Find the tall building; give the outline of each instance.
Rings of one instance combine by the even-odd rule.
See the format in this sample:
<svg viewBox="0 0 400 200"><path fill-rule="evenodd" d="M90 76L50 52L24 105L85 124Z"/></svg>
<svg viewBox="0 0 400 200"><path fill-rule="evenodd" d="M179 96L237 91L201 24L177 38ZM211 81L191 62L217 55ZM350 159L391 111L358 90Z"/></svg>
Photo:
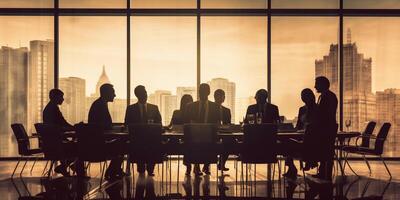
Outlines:
<svg viewBox="0 0 400 200"><path fill-rule="evenodd" d="M26 47L16 48L7 47L3 46L0 50L0 119L3 121L0 124L0 134L8 134L10 129L10 123L21 123L27 125L27 85L28 76L27 78L28 62L28 50Z"/></svg>
<svg viewBox="0 0 400 200"><path fill-rule="evenodd" d="M171 95L171 92L166 90L156 90L154 93L149 95L149 97L148 102L157 105L159 109L162 119L162 123L166 125L167 124L169 124L173 112L176 108L177 103L176 105L177 100L175 95Z"/></svg>
<svg viewBox="0 0 400 200"><path fill-rule="evenodd" d="M243 122L243 120L246 114L247 108L248 106L256 103L256 101L254 97L252 96L248 96L250 97L238 98L236 100L236 109L235 114L236 112L236 116L235 118L231 118L235 120L235 123Z"/></svg>
<svg viewBox="0 0 400 200"><path fill-rule="evenodd" d="M396 156L396 154L400 148L397 144L400 144L400 135L398 135L400 132L400 89L386 89L383 91L376 91L376 103L377 119L378 127L386 122L390 122L392 125L387 140L388 145L385 145L386 149L385 153L390 154L387 156Z"/></svg>
<svg viewBox="0 0 400 200"><path fill-rule="evenodd" d="M70 123L74 124L85 120L86 116L84 111L85 107L86 81L83 79L75 77L69 77L65 78L59 78L59 87L64 93L64 101L61 106L61 110L66 120Z"/></svg>
<svg viewBox="0 0 400 200"><path fill-rule="evenodd" d="M113 122L118 123L124 122L124 119L127 105L127 101L128 100L124 99L115 98L113 102L109 102L108 105L109 111L112 118ZM100 88L102 85L107 83L112 84L106 72L106 68L103 64L102 72L96 84L96 88L94 92L89 96L91 97L86 97L86 111L86 115L85 120L87 120L89 110L92 104L96 99L100 97Z"/></svg>
<svg viewBox="0 0 400 200"><path fill-rule="evenodd" d="M177 104L175 104L179 107L180 106L180 102L183 95L187 94L191 95L194 101L198 100L197 99L197 92L196 87L177 87L176 92Z"/></svg>
<svg viewBox="0 0 400 200"><path fill-rule="evenodd" d="M230 82L228 79L220 78L215 78L208 82L208 83L210 86L211 92L210 96L210 100L212 99L213 101L213 95L215 91L215 90L220 89L224 90L225 94L225 101L223 104L223 105L231 110L232 121L233 120L235 120L235 108L236 86L234 82Z"/></svg>
<svg viewBox="0 0 400 200"><path fill-rule="evenodd" d="M376 119L376 113L375 109L376 105L376 101L375 96L372 92L372 70L371 66L372 60L371 58L364 58L363 54L358 53L357 47L356 43L351 43L351 34L349 29L348 36L348 43L343 46L344 63L343 70L343 79L344 83L343 94L344 121L351 121L349 129L359 131L364 129L367 122ZM331 44L329 55L323 57L323 60L315 60L315 76L325 76L331 81L331 89L339 98L339 83L338 50L338 45Z"/></svg>
<svg viewBox="0 0 400 200"><path fill-rule="evenodd" d="M31 130L33 124L38 122L42 122L42 112L49 100L48 94L50 90L54 88L54 42L51 40L41 41L43 40L35 40L30 42L30 46L28 78L29 91L28 102L29 117L28 122L28 129Z"/></svg>

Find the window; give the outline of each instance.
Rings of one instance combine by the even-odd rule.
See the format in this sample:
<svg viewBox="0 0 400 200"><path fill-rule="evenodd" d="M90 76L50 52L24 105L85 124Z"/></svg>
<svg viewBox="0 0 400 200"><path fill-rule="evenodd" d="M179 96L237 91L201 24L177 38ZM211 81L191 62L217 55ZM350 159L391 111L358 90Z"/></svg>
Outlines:
<svg viewBox="0 0 400 200"><path fill-rule="evenodd" d="M45 54L49 54L49 59L46 64L53 66L54 45L53 36L53 17L32 17L14 16L0 16L0 26L3 27L0 31L0 44L1 42L0 54L0 119L2 119L0 126L0 156L4 157L17 156L17 151L16 142L10 127L11 123L22 123L28 132L33 132L33 124L42 121L40 112L44 108L43 104L47 103L48 99L48 90L44 91L39 87L35 87L39 84L44 88L53 88L54 80L53 68L48 68L46 72L42 67L45 62L37 62ZM44 76L47 76L48 81L41 84Z"/></svg>
<svg viewBox="0 0 400 200"><path fill-rule="evenodd" d="M54 7L54 5L53 0L0 0L0 8L49 8Z"/></svg>
<svg viewBox="0 0 400 200"><path fill-rule="evenodd" d="M127 6L126 0L111 0L113 1L107 0L59 0L59 7L62 8L126 8L126 4Z"/></svg>
<svg viewBox="0 0 400 200"><path fill-rule="evenodd" d="M131 2L131 7L134 8L193 8L197 8L197 0L167 0L169 1L163 0L130 0Z"/></svg>
<svg viewBox="0 0 400 200"><path fill-rule="evenodd" d="M82 121L87 121L88 112L93 101L97 99L100 95L99 89L102 84L107 83L113 84L116 93L116 97L113 102L108 104L113 122L123 122L127 102L126 55L126 17L64 17L60 18L60 66L59 85L60 89L64 91L65 101L61 107L62 112L66 115L65 118L71 123L76 123Z"/></svg>
<svg viewBox="0 0 400 200"><path fill-rule="evenodd" d="M399 133L400 135L400 81L398 78L398 69L400 45L400 39L398 36L400 33L400 18L386 17L388 18L370 17L346 17L344 20L344 26L346 30L344 45L344 113L344 121L347 125L349 130L363 130L368 122L372 120L378 122L375 131L375 135L383 123L388 122L392 125L385 145L386 149L385 152L386 156L398 156L400 152L399 146L400 142Z"/></svg>
<svg viewBox="0 0 400 200"><path fill-rule="evenodd" d="M282 9L286 8L287 9L338 9L339 7L339 1L341 0L271 0L271 4L272 8L277 8ZM348 0L343 0L346 1Z"/></svg>
<svg viewBox="0 0 400 200"><path fill-rule="evenodd" d="M250 0L252 1L246 0L202 0L201 3L201 7L204 8L219 8L228 9L226 8L233 9L266 9L267 7L267 0Z"/></svg>
<svg viewBox="0 0 400 200"><path fill-rule="evenodd" d="M396 0L344 0L344 8L349 9L399 9L400 7L400 1Z"/></svg>
<svg viewBox="0 0 400 200"><path fill-rule="evenodd" d="M214 101L213 94L216 89L224 89L226 98L224 105L231 109L232 122L238 123L243 120L248 105L254 103L254 96L257 90L263 88L267 88L268 81L267 66L267 17L216 17L212 16L210 17L202 17L201 24L201 82L205 82L210 84L211 90L210 100Z"/></svg>
<svg viewBox="0 0 400 200"><path fill-rule="evenodd" d="M186 93L191 94L195 100L196 88L196 17L132 17L132 44L132 52L131 57L132 61L131 80L131 91L132 99L131 103L136 103L134 95L134 88L139 85L145 85L148 95L148 102L157 105L160 111L162 118L162 124L167 125L170 123L173 111L179 107L180 103L180 98Z"/></svg>

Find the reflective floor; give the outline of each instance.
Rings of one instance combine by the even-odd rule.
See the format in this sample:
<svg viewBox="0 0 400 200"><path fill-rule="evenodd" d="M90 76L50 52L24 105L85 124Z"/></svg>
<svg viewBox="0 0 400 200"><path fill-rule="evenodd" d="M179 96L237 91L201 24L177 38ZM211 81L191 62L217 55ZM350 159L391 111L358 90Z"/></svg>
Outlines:
<svg viewBox="0 0 400 200"><path fill-rule="evenodd" d="M184 175L186 169L175 160L171 162L156 166L154 177L148 177L135 173L121 180L110 182L106 181L100 186L100 169L99 164L91 164L89 172L92 179L84 180L79 180L73 177L65 178L53 175L51 179L41 178L45 165L43 161L36 163L32 172L30 172L33 161L28 163L21 179L17 173L13 180L10 177L16 162L6 161L0 161L0 192L2 200L21 199L139 199L144 198L153 199L158 198L180 199L202 197L213 199L224 197L234 197L238 199L260 197L258 198L288 199L303 199L307 198L328 199L400 199L400 162L388 162L393 177L390 181L383 165L375 160L371 162L372 175L370 175L367 167L363 161L351 161L353 168L361 177L356 176L346 167L346 177L339 176L336 165L334 184L329 184L315 180L306 174L308 183L305 187L303 176L299 176L297 180L288 180L280 177L279 173L284 171L283 162L280 171L277 164L272 167L273 172L272 181L267 182L267 169L266 165L249 166L243 165L243 172L241 164L229 160L227 165L230 169L228 173L218 174L214 164L211 169L211 175L197 177ZM316 171L309 171L308 174L312 174Z"/></svg>

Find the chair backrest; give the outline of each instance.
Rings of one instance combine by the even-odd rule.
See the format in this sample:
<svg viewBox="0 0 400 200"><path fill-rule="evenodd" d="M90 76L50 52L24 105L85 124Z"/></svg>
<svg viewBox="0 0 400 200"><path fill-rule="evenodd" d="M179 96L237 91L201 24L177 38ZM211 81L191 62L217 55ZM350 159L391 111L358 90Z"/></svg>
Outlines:
<svg viewBox="0 0 400 200"><path fill-rule="evenodd" d="M362 134L362 135L367 136L373 135L372 134L376 126L376 122L372 121L370 121L367 125L363 133ZM370 139L366 137L364 137L363 136L362 141L360 146L363 147L369 148L370 143Z"/></svg>
<svg viewBox="0 0 400 200"><path fill-rule="evenodd" d="M14 123L16 124L12 124L11 127L13 131L15 137L17 141L18 147L18 151L20 155L27 155L30 148L30 143L29 138L25 129L23 125L18 123Z"/></svg>
<svg viewBox="0 0 400 200"><path fill-rule="evenodd" d="M219 150L217 143L217 124L201 123L191 123L184 125L184 157L185 161L191 163L195 164L216 163L218 159Z"/></svg>
<svg viewBox="0 0 400 200"><path fill-rule="evenodd" d="M243 162L248 163L273 163L277 161L276 157L277 153L276 151L277 135L277 124L255 124L251 125L249 124L244 126L243 145L241 149L241 157Z"/></svg>
<svg viewBox="0 0 400 200"><path fill-rule="evenodd" d="M145 162L161 163L164 154L162 142L162 124L129 124L128 127L130 138L130 147L129 152L131 161L136 162L140 161Z"/></svg>
<svg viewBox="0 0 400 200"><path fill-rule="evenodd" d="M105 146L104 131L102 127L91 124L78 123L80 124L75 124L76 135L77 141L77 152L78 156L81 160L95 162L101 161L105 160L107 148L106 150Z"/></svg>
<svg viewBox="0 0 400 200"><path fill-rule="evenodd" d="M45 159L55 160L61 157L62 157L63 153L62 142L63 135L62 137L63 132L62 129L58 126L54 125L41 123L38 123L34 125L38 134L41 139L43 152L44 154Z"/></svg>
<svg viewBox="0 0 400 200"><path fill-rule="evenodd" d="M391 124L389 123L384 123L381 127L377 135L377 138L375 142L375 147L374 149L377 154L381 154L383 153L384 143L390 130L391 126Z"/></svg>

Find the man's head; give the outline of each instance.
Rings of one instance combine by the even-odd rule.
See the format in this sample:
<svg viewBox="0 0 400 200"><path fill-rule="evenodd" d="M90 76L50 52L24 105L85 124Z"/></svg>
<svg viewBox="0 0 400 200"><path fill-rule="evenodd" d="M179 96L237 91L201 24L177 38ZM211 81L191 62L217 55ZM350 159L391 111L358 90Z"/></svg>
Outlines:
<svg viewBox="0 0 400 200"><path fill-rule="evenodd" d="M134 90L134 93L137 98L139 103L145 104L147 101L147 92L144 86L142 85L137 86Z"/></svg>
<svg viewBox="0 0 400 200"><path fill-rule="evenodd" d="M108 102L113 102L114 98L116 97L115 92L115 91L112 84L110 84L106 83L106 84L101 85L100 90L100 94L101 98L105 99Z"/></svg>
<svg viewBox="0 0 400 200"><path fill-rule="evenodd" d="M199 97L201 101L205 101L208 100L208 97L210 93L210 86L208 84L204 83L202 83L201 85L200 83L199 90Z"/></svg>
<svg viewBox="0 0 400 200"><path fill-rule="evenodd" d="M321 93L329 90L330 84L329 80L325 77L324 76L320 76L315 79L315 88L319 94L320 93Z"/></svg>
<svg viewBox="0 0 400 200"><path fill-rule="evenodd" d="M225 92L221 89L217 89L214 93L214 99L216 104L221 105L222 105L223 101L224 103L225 97Z"/></svg>
<svg viewBox="0 0 400 200"><path fill-rule="evenodd" d="M63 95L64 97L64 93L59 89L52 89L51 91L50 89L49 95L50 101L56 103L57 105L61 105L62 104L64 100Z"/></svg>
<svg viewBox="0 0 400 200"><path fill-rule="evenodd" d="M268 92L264 89L261 89L257 91L255 97L257 104L265 104L267 101L268 96Z"/></svg>

